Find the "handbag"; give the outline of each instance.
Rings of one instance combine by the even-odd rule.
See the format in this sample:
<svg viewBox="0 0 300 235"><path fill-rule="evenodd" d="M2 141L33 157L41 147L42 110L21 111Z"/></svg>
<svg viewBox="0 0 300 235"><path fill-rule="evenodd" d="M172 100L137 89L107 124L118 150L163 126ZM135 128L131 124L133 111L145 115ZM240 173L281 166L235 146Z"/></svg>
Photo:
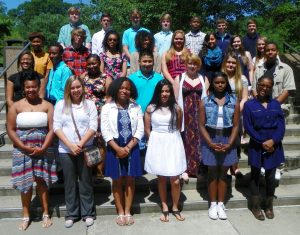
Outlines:
<svg viewBox="0 0 300 235"><path fill-rule="evenodd" d="M98 147L93 145L89 146L88 146L83 149L84 156L84 160L87 166L90 167L96 166L97 164L101 162L102 158L101 154ZM81 136L80 136L74 117L72 109L71 111L71 115L73 123L75 127L75 131L79 139L80 140L81 140Z"/></svg>

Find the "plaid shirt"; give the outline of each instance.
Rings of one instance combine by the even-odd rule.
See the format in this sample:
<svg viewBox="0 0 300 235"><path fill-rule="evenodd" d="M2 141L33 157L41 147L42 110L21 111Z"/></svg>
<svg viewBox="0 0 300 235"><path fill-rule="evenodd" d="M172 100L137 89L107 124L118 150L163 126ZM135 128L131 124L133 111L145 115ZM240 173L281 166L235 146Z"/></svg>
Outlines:
<svg viewBox="0 0 300 235"><path fill-rule="evenodd" d="M63 55L63 60L73 72L77 77L86 71L86 59L89 55L90 54L89 50L85 46L81 46L80 48L76 50L71 46L65 49Z"/></svg>
<svg viewBox="0 0 300 235"><path fill-rule="evenodd" d="M206 35L206 34L200 31L194 35L191 31L185 35L185 46L193 53L198 55L200 52L203 46L204 39Z"/></svg>

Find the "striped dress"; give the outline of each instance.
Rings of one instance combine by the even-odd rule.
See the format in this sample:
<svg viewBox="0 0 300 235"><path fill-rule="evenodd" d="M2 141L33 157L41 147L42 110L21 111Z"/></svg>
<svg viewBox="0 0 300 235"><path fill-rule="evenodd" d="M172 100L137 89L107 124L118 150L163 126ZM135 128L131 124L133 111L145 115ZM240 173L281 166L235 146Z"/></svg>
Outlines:
<svg viewBox="0 0 300 235"><path fill-rule="evenodd" d="M181 58L181 55L174 55L171 60L170 60L166 63L168 71L172 77L174 79L179 75L186 71L186 67L184 62Z"/></svg>
<svg viewBox="0 0 300 235"><path fill-rule="evenodd" d="M14 188L18 189L23 193L27 193L32 187L36 176L44 180L47 186L57 181L56 168L55 155L54 148L48 148L43 156L31 156L21 150L15 147L12 153L13 160L12 161L12 177L11 182ZM17 123L18 128L16 132L20 139L24 144L28 146L32 146L41 147L45 140L48 131L48 127L36 127L39 126L47 126L47 114L42 112L25 112L18 114ZM28 123L34 123L34 127L30 128L28 127ZM26 127L22 127L22 123L27 123ZM28 118L32 119L28 122Z"/></svg>

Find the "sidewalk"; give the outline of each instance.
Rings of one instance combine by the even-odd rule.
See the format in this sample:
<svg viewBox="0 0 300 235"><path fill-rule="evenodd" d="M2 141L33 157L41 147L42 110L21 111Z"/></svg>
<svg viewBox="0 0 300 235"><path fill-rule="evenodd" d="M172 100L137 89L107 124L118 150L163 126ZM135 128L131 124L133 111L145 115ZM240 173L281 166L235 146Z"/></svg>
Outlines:
<svg viewBox="0 0 300 235"><path fill-rule="evenodd" d="M235 209L227 210L228 220L223 221L219 220L215 221L209 219L207 215L207 211L190 211L182 212L187 219L182 222L177 221L171 214L169 223L163 223L159 221L160 213L138 214L134 215L135 221L135 225L120 227L114 221L116 216L106 215L108 216L98 216L94 225L87 229L82 221L75 223L73 227L69 229L64 228L64 218L53 218L54 224L48 229L43 229L40 222L33 222L26 232L18 231L17 227L20 220L4 219L0 220L0 234L7 235L23 234L38 235L61 235L59 234L68 235L117 235L181 235L211 235L209 234L218 235L239 235L237 234L246 235L290 235L299 234L300 226L300 206L293 206L289 207L275 207L275 218L272 220L259 221L254 218L249 210L245 209Z"/></svg>

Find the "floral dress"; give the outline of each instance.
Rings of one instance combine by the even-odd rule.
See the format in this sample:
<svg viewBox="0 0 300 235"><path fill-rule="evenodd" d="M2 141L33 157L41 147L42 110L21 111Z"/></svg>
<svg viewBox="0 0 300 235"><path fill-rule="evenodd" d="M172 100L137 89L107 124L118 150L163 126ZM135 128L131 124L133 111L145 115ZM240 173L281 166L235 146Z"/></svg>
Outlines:
<svg viewBox="0 0 300 235"><path fill-rule="evenodd" d="M126 64L128 60L125 54L123 53L122 52L121 56L116 57L112 57L112 58L107 55L106 52L102 52L101 54L100 52L100 58L104 63L104 72L114 80L120 77L120 75L122 72L122 67L124 62L126 62Z"/></svg>
<svg viewBox="0 0 300 235"><path fill-rule="evenodd" d="M83 78L85 90L85 97L87 100L91 100L94 101L95 104L98 112L98 116L100 114L102 106L105 104L106 98L106 89L105 85L106 81L106 77L105 76L101 76L97 78L91 79L93 78L89 78L88 74Z"/></svg>

